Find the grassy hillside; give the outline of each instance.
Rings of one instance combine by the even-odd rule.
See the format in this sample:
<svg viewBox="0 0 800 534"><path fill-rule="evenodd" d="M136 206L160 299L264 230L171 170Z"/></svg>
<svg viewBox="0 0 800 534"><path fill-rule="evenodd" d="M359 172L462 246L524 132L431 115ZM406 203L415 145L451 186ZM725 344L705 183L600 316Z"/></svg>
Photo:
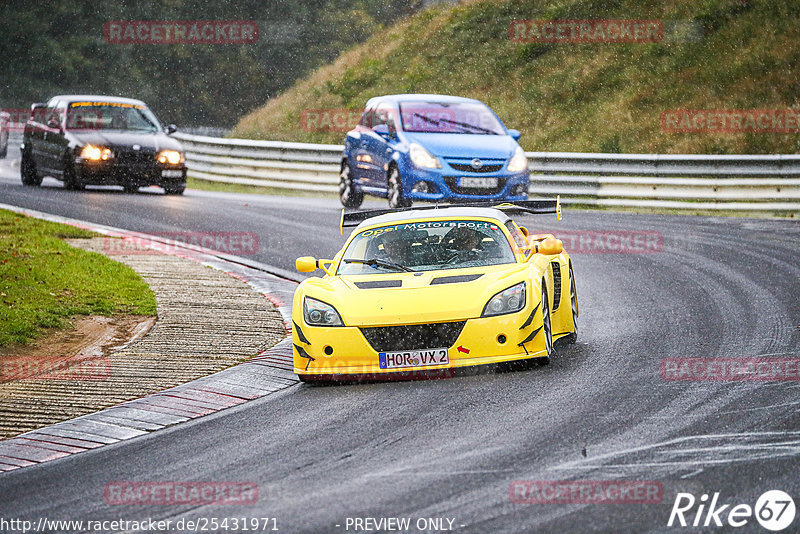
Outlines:
<svg viewBox="0 0 800 534"><path fill-rule="evenodd" d="M479 98L495 110L508 126L522 130L522 145L526 150L681 153L797 153L799 135L782 133L669 133L661 130L661 112L677 109L800 109L800 4L794 0L588 0L484 0L436 7L418 14L372 36L365 44L355 47L241 120L231 135L235 137L342 143L342 132L310 132L300 127L303 109L328 108L362 109L366 99L376 95L406 92L446 93ZM606 19L659 19L665 22L665 38L659 43L513 43L508 36L509 24L516 19Z"/></svg>

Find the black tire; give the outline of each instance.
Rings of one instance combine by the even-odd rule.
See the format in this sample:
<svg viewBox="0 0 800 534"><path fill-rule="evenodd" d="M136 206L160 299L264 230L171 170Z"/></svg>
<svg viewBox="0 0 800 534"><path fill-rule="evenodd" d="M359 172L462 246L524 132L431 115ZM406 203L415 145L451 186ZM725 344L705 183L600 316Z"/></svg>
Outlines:
<svg viewBox="0 0 800 534"><path fill-rule="evenodd" d="M545 364L549 363L549 359L552 355L554 349L553 345L551 321L551 317L548 298L547 289L544 278L542 281L542 314L543 328L545 339L545 345L547 354L546 361L541 362Z"/></svg>
<svg viewBox="0 0 800 534"><path fill-rule="evenodd" d="M38 175L35 163L28 152L23 152L21 157L20 170L21 180L24 185L29 186L40 186L42 182L42 177Z"/></svg>
<svg viewBox="0 0 800 534"><path fill-rule="evenodd" d="M574 344L577 340L578 332L578 322L579 310L578 306L576 284L571 262L570 264L569 270L570 284L570 297L574 327L574 331L567 336L567 340L570 344Z"/></svg>
<svg viewBox="0 0 800 534"><path fill-rule="evenodd" d="M363 202L364 197L363 192L356 190L353 182L351 169L348 163L344 161L341 167L339 186L339 196L341 204L346 208L359 208Z"/></svg>
<svg viewBox="0 0 800 534"><path fill-rule="evenodd" d="M388 200L390 208L397 208L410 207L412 203L403 197L402 184L402 180L398 168L394 165L390 168L388 177L387 192Z"/></svg>
<svg viewBox="0 0 800 534"><path fill-rule="evenodd" d="M73 165L68 156L65 156L64 160L63 175L63 181L65 189L78 191L79 190L83 190L85 186L78 178Z"/></svg>
<svg viewBox="0 0 800 534"><path fill-rule="evenodd" d="M184 193L186 185L184 184L179 184L181 185L163 186L166 195L181 195Z"/></svg>
<svg viewBox="0 0 800 534"><path fill-rule="evenodd" d="M137 186L130 184L124 184L123 187L124 192L128 194L134 194L138 193L139 189L139 186Z"/></svg>

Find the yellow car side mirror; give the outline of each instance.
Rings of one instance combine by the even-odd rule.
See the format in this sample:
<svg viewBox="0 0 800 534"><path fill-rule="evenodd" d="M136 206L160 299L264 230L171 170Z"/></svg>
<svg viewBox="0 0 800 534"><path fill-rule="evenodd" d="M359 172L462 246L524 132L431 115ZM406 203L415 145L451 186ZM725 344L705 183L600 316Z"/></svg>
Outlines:
<svg viewBox="0 0 800 534"><path fill-rule="evenodd" d="M521 232L526 238L529 236L529 232L527 228L524 226L520 226L518 227Z"/></svg>
<svg viewBox="0 0 800 534"><path fill-rule="evenodd" d="M552 239L548 238L543 241L539 244L537 252L546 255L553 255L560 254L563 250L563 244L561 240L557 239Z"/></svg>
<svg viewBox="0 0 800 534"><path fill-rule="evenodd" d="M315 271L317 268L317 260L313 257L301 257L296 259L296 271L306 273Z"/></svg>
<svg viewBox="0 0 800 534"><path fill-rule="evenodd" d="M522 248L522 250L547 255L555 255L561 253L563 250L563 245L562 241L554 238L547 238L540 241L535 241L528 246ZM534 257L532 253L528 258L528 261Z"/></svg>
<svg viewBox="0 0 800 534"><path fill-rule="evenodd" d="M299 272L309 273L314 271L318 268L322 269L327 275L331 276L333 275L332 268L334 260L326 259L316 259L313 257L301 257L296 259L296 270Z"/></svg>

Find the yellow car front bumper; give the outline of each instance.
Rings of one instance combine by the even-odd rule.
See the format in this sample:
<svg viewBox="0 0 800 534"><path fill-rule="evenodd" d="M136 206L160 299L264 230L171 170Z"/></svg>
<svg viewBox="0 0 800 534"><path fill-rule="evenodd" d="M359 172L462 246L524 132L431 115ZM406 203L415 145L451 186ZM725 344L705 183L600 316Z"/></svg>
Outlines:
<svg viewBox="0 0 800 534"><path fill-rule="evenodd" d="M467 319L453 343L450 339L447 346L442 346L440 340L426 340L424 347L404 339L385 346L372 346L360 327L316 327L303 325L293 330L294 358L294 372L304 378L333 378L340 375L388 375L406 375L416 373L434 373L456 368L500 363L546 356L545 340L540 317L532 321L526 321L527 314L517 313L502 316ZM438 349L446 349L449 361L445 364L422 365L393 368L381 367L380 352L389 352ZM403 325L393 325L395 334L404 334ZM457 323L447 323L457 329Z"/></svg>

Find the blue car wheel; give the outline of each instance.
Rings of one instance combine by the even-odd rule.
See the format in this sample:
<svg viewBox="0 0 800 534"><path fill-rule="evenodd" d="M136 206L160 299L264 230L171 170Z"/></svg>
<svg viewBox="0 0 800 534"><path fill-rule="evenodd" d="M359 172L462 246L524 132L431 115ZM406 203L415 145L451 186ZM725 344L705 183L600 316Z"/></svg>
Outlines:
<svg viewBox="0 0 800 534"><path fill-rule="evenodd" d="M348 163L346 161L342 163L340 175L339 190L339 196L341 204L347 208L357 208L361 206L364 197L363 192L357 190L353 182L352 172Z"/></svg>
<svg viewBox="0 0 800 534"><path fill-rule="evenodd" d="M404 197L402 179L397 167L393 165L390 169L388 180L388 199L390 208L395 208L410 207L412 202Z"/></svg>

